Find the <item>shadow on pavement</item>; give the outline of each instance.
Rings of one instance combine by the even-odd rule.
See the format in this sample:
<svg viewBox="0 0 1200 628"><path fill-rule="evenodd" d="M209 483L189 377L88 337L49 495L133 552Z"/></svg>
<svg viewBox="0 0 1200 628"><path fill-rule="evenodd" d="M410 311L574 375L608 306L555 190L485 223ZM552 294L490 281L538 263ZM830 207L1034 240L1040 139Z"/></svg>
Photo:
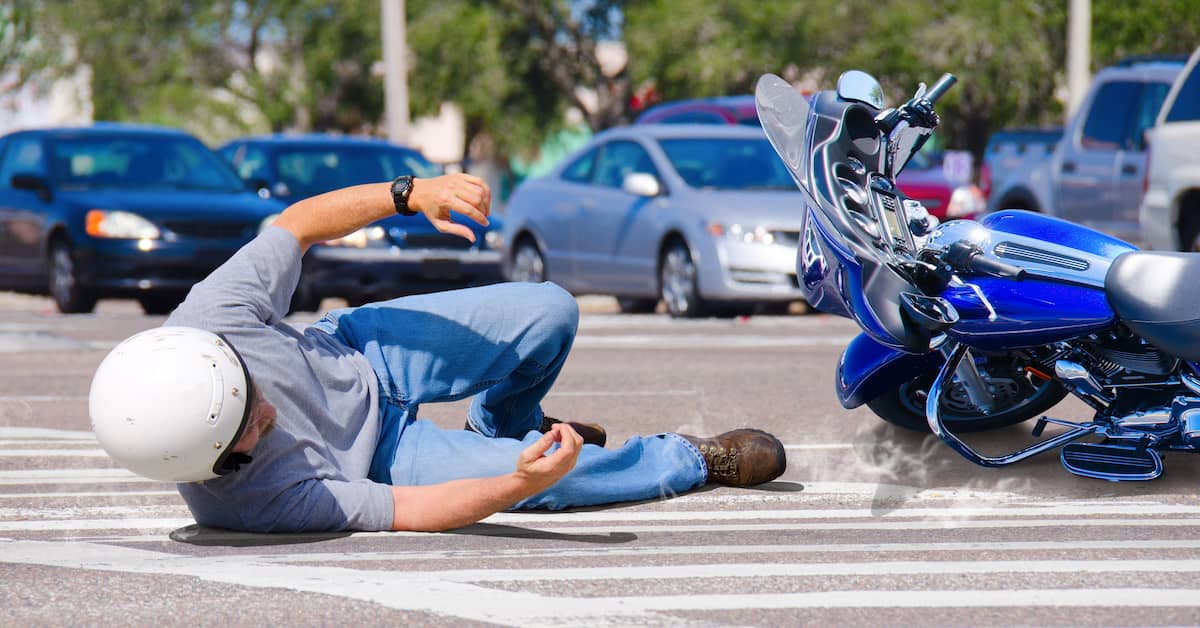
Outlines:
<svg viewBox="0 0 1200 628"><path fill-rule="evenodd" d="M194 524L173 531L168 535L172 540L198 546L253 547L304 544L334 540L351 536L351 532L321 533L252 533L205 527Z"/></svg>
<svg viewBox="0 0 1200 628"><path fill-rule="evenodd" d="M599 544L614 544L631 542L637 540L637 535L632 533L584 534L574 534L544 531L508 525L481 523L477 523L462 528L445 532L447 534L530 539L564 541Z"/></svg>

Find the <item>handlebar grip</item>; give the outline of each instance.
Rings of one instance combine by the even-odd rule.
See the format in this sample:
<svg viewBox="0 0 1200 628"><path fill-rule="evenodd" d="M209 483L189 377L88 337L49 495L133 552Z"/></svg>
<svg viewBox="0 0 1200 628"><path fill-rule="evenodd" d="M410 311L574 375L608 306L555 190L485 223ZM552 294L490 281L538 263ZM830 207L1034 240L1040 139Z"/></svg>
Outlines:
<svg viewBox="0 0 1200 628"><path fill-rule="evenodd" d="M951 74L945 72L933 86L929 88L925 95L925 99L932 103L934 103L957 82L957 78Z"/></svg>
<svg viewBox="0 0 1200 628"><path fill-rule="evenodd" d="M971 270L977 273L1004 278L1011 278L1019 281L1024 279L1026 272L1023 268L993 259L980 254L971 257L968 265Z"/></svg>

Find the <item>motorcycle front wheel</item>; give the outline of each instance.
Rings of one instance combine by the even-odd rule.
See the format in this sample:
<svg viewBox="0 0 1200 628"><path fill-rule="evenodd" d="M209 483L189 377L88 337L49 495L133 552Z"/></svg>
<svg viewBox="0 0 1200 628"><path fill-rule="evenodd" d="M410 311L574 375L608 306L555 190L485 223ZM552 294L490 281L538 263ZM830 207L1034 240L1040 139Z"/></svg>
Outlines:
<svg viewBox="0 0 1200 628"><path fill-rule="evenodd" d="M988 385L996 407L989 413L985 414L975 407L962 384L955 380L945 387L941 401L941 416L948 429L955 433L979 432L1013 425L1039 416L1061 401L1068 393L1057 381L1036 378L1014 365L988 364L983 376ZM929 371L866 403L874 413L887 422L909 430L931 432L924 412L930 386L937 375L937 371Z"/></svg>

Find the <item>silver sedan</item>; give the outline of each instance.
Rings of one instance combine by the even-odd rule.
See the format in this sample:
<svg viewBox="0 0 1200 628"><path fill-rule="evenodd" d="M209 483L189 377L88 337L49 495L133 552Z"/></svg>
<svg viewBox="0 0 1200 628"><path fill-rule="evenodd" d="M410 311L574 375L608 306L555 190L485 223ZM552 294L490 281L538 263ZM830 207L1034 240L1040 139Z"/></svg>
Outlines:
<svg viewBox="0 0 1200 628"><path fill-rule="evenodd" d="M617 296L624 312L652 311L661 298L672 317L697 317L722 306L755 304L778 310L803 298L797 283L795 259L802 216L801 194L759 128L706 125L639 125L604 131L548 175L522 183L508 203L505 218L506 276L515 281L553 281L575 294L603 294Z"/></svg>

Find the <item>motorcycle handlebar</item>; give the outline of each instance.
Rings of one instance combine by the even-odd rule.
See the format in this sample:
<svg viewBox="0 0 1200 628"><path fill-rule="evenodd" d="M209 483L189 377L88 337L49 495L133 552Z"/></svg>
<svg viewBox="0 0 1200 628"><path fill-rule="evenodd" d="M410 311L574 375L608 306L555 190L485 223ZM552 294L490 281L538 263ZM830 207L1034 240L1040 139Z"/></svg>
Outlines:
<svg viewBox="0 0 1200 628"><path fill-rule="evenodd" d="M957 82L957 78L951 74L945 72L933 86L928 89L924 96L930 103L934 103Z"/></svg>
<svg viewBox="0 0 1200 628"><path fill-rule="evenodd" d="M1018 280L1022 280L1026 273L1024 269L986 256L979 246L964 240L952 244L942 255L942 259L954 269L969 271L973 273Z"/></svg>
<svg viewBox="0 0 1200 628"><path fill-rule="evenodd" d="M1022 280L1026 274L1023 268L980 255L974 255L969 262L969 268L973 271L982 274L1005 278L1009 278L1017 280Z"/></svg>

